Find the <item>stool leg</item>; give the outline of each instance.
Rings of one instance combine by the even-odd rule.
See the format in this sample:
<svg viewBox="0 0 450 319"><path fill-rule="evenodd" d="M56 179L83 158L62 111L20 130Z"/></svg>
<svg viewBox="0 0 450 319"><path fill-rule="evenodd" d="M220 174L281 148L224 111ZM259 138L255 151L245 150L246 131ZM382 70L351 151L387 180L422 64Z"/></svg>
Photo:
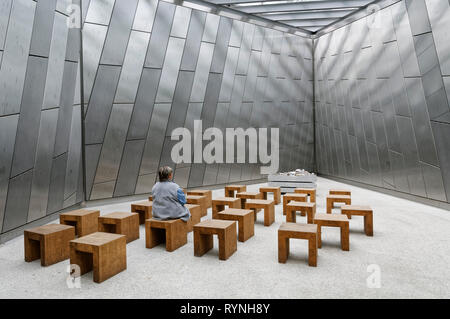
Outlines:
<svg viewBox="0 0 450 319"><path fill-rule="evenodd" d="M312 224L313 222L313 210L311 209L312 210L307 210L307 222L308 224Z"/></svg>
<svg viewBox="0 0 450 319"><path fill-rule="evenodd" d="M345 223L342 227L341 225L341 246L342 250L347 251L351 250L350 249L349 236L349 223Z"/></svg>
<svg viewBox="0 0 450 319"><path fill-rule="evenodd" d="M186 226L182 220L171 225L166 228L166 250L170 252L171 252L184 245L187 243L187 235Z"/></svg>
<svg viewBox="0 0 450 319"><path fill-rule="evenodd" d="M286 221L289 222L296 223L296 211L292 209L288 209L287 213L286 214Z"/></svg>
<svg viewBox="0 0 450 319"><path fill-rule="evenodd" d="M238 239L240 242L244 242L253 236L254 236L254 219L250 213L249 215L243 216L243 217L238 223L239 230L238 235Z"/></svg>
<svg viewBox="0 0 450 319"><path fill-rule="evenodd" d="M36 260L40 258L40 241L29 239L28 236L27 232L25 232L24 239L24 240L25 262L30 262Z"/></svg>
<svg viewBox="0 0 450 319"><path fill-rule="evenodd" d="M316 201L316 195L315 191L311 193L310 197L310 201L313 203L317 202Z"/></svg>
<svg viewBox="0 0 450 319"><path fill-rule="evenodd" d="M329 214L333 213L332 212L332 209L333 203L332 199L327 198L327 211L325 211Z"/></svg>
<svg viewBox="0 0 450 319"><path fill-rule="evenodd" d="M267 192L262 192L262 199L267 200Z"/></svg>
<svg viewBox="0 0 450 319"><path fill-rule="evenodd" d="M371 213L364 216L364 226L365 234L368 236L373 236L373 216L372 211Z"/></svg>
<svg viewBox="0 0 450 319"><path fill-rule="evenodd" d="M164 230L162 229L151 228L151 223L147 222L146 223L146 228L145 226L146 234L146 248L152 248L159 245L159 244L164 242L165 240Z"/></svg>
<svg viewBox="0 0 450 319"><path fill-rule="evenodd" d="M198 230L194 229L194 255L198 257L202 256L203 255L211 249L212 249L213 245L213 239L212 235L205 234L201 234Z"/></svg>
<svg viewBox="0 0 450 319"><path fill-rule="evenodd" d="M78 266L80 270L80 276L92 270L93 268L93 254L81 252L77 251L76 248L71 246L70 249L70 262L71 266L73 264Z"/></svg>
<svg viewBox="0 0 450 319"><path fill-rule="evenodd" d="M280 204L281 202L281 192L282 191L278 190L274 192L275 201L276 205Z"/></svg>
<svg viewBox="0 0 450 319"><path fill-rule="evenodd" d="M316 267L317 265L317 257L318 249L317 236L315 235L308 239L309 243L309 249L308 258L309 266Z"/></svg>
<svg viewBox="0 0 450 319"><path fill-rule="evenodd" d="M222 232L218 234L219 246L219 259L222 260L227 260L237 249L237 239L236 228L234 224L233 227L229 227L227 228Z"/></svg>
<svg viewBox="0 0 450 319"><path fill-rule="evenodd" d="M213 219L218 219L217 213L224 210L225 208L225 206L224 205L216 204L214 205L213 206L212 213Z"/></svg>
<svg viewBox="0 0 450 319"><path fill-rule="evenodd" d="M286 194L283 198L283 215L286 215L286 207L287 203L285 202L287 202L286 198Z"/></svg>
<svg viewBox="0 0 450 319"><path fill-rule="evenodd" d="M317 224L318 228L317 226L317 236L318 248L322 248L322 244L321 235L322 231L321 230L321 225L319 224Z"/></svg>
<svg viewBox="0 0 450 319"><path fill-rule="evenodd" d="M264 208L264 226L270 226L274 221L274 206L270 205Z"/></svg>
<svg viewBox="0 0 450 319"><path fill-rule="evenodd" d="M289 255L289 238L282 235L278 234L278 262L281 263L286 263L287 260Z"/></svg>

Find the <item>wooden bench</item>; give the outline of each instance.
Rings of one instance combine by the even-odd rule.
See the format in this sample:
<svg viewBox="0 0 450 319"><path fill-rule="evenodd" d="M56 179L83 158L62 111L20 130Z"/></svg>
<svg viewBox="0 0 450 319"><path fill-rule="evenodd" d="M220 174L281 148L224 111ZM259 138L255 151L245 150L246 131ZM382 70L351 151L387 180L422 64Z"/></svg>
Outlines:
<svg viewBox="0 0 450 319"><path fill-rule="evenodd" d="M336 214L316 214L314 218L314 222L318 227L318 247L320 248L322 247L321 232L321 227L325 226L328 227L339 227L341 235L341 249L345 251L350 251L349 234L349 221L346 215Z"/></svg>
<svg viewBox="0 0 450 319"><path fill-rule="evenodd" d="M275 204L274 200L252 199L248 199L245 205L245 209L250 209L254 211L254 220L256 221L257 218L257 214L260 209L264 209L264 226L269 226L274 223L275 219Z"/></svg>
<svg viewBox="0 0 450 319"><path fill-rule="evenodd" d="M286 211L287 205L290 201L303 202L307 202L307 195L305 194L292 193L288 193L283 196L283 215L286 215Z"/></svg>
<svg viewBox="0 0 450 319"><path fill-rule="evenodd" d="M80 275L82 275L93 270L93 282L100 283L119 273L127 268L126 251L126 236L124 235L114 234L102 232L98 232L70 241L70 264L78 265L80 269Z"/></svg>
<svg viewBox="0 0 450 319"><path fill-rule="evenodd" d="M227 260L237 249L236 221L220 220L215 220L210 220L204 221L194 226L194 256L200 257L213 248L213 235L217 235L219 243L219 260Z"/></svg>
<svg viewBox="0 0 450 319"><path fill-rule="evenodd" d="M162 243L166 242L166 251L171 252L181 247L187 243L187 227L186 223L180 219L164 220L157 220L152 218L145 221L146 241L146 248L152 248L157 246Z"/></svg>
<svg viewBox="0 0 450 319"><path fill-rule="evenodd" d="M125 235L127 243L131 242L139 238L139 214L135 213L125 212L115 212L98 217L98 231L101 232L111 233Z"/></svg>
<svg viewBox="0 0 450 319"><path fill-rule="evenodd" d="M345 205L344 205L342 206L341 207L341 213L345 215L346 215L350 220L352 216L363 216L364 218L364 231L367 236L373 236L373 210L368 206Z"/></svg>
<svg viewBox="0 0 450 319"><path fill-rule="evenodd" d="M69 241L75 239L75 227L66 225L55 224L51 224L25 230L24 233L24 257L26 262L30 262L41 258L41 266L48 266L59 262L69 258Z"/></svg>
<svg viewBox="0 0 450 319"><path fill-rule="evenodd" d="M296 212L298 211L300 212L302 216L307 215L307 223L309 224L313 224L315 212L316 212L316 205L315 203L307 202L300 202L292 201L287 204L287 210L286 221L289 222L296 223Z"/></svg>
<svg viewBox="0 0 450 319"><path fill-rule="evenodd" d="M262 193L256 192L240 192L236 194L236 197L240 199L241 201L240 208L244 209L245 208L245 204L247 199L262 199L263 197Z"/></svg>
<svg viewBox="0 0 450 319"><path fill-rule="evenodd" d="M212 200L212 217L213 219L217 219L217 214L220 210L221 211L225 210L225 206L228 206L228 208L241 208L241 201L239 198L231 197L220 197L222 198L217 198Z"/></svg>
<svg viewBox="0 0 450 319"><path fill-rule="evenodd" d="M281 188L279 187L260 187L259 191L262 193L262 199L267 199L267 194L269 193L273 193L273 196L275 201L275 205L277 205L281 203Z"/></svg>
<svg viewBox="0 0 450 319"><path fill-rule="evenodd" d="M226 186L225 187L225 197L235 197L234 193L245 192L246 190L246 186L244 185L228 185Z"/></svg>
<svg viewBox="0 0 450 319"><path fill-rule="evenodd" d="M279 263L286 263L289 255L289 247L290 249L289 240L290 238L303 239L308 240L308 262L309 266L315 267L317 266L318 244L318 229L317 225L313 224L305 224L287 223L283 223L280 227L278 231L278 259Z"/></svg>
<svg viewBox="0 0 450 319"><path fill-rule="evenodd" d="M253 210L239 209L227 209L222 211L217 214L217 217L222 220L230 220L238 222L238 239L240 242L244 242L253 236L254 236L254 214Z"/></svg>
<svg viewBox="0 0 450 319"><path fill-rule="evenodd" d="M294 188L294 193L303 194L305 194L309 196L309 200L311 203L315 203L316 201L316 189L300 188L296 188L295 190Z"/></svg>
<svg viewBox="0 0 450 319"><path fill-rule="evenodd" d="M335 203L344 203L347 205L351 205L351 196L347 195L328 195L326 198L327 211L325 211L329 214L331 214Z"/></svg>
<svg viewBox="0 0 450 319"><path fill-rule="evenodd" d="M152 201L143 201L137 203L131 204L131 211L139 214L139 224L144 224L146 220L152 218L152 205L153 205Z"/></svg>
<svg viewBox="0 0 450 319"><path fill-rule="evenodd" d="M349 190L335 189L331 189L330 191L329 189L329 194L332 195L346 195L351 196L351 191Z"/></svg>
<svg viewBox="0 0 450 319"><path fill-rule="evenodd" d="M75 227L75 233L79 238L84 236L98 231L98 218L100 215L100 210L94 210L80 209L60 214L59 219L60 217L60 224L67 225Z"/></svg>
<svg viewBox="0 0 450 319"><path fill-rule="evenodd" d="M191 216L190 220L186 223L187 231L188 233L193 231L193 226L201 221L202 214L202 210L200 205L189 204L185 204L185 206L190 212Z"/></svg>
<svg viewBox="0 0 450 319"><path fill-rule="evenodd" d="M206 201L207 205L207 208L211 208L212 206L212 191L210 190L189 190L191 191L187 191L187 195L195 195L204 196L208 199Z"/></svg>
<svg viewBox="0 0 450 319"><path fill-rule="evenodd" d="M208 210L207 202L207 198L206 196L194 195L188 195L187 194L186 199L187 204L192 204L199 205L201 208L201 215L202 217L207 215L207 208Z"/></svg>

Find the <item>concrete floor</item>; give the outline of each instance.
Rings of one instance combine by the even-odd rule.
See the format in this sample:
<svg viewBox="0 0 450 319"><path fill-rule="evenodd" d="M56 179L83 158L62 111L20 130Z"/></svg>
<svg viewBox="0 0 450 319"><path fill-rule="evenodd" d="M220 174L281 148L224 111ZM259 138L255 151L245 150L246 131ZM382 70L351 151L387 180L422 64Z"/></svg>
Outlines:
<svg viewBox="0 0 450 319"><path fill-rule="evenodd" d="M0 246L0 298L450 298L450 276L448 272L450 261L450 212L440 209L325 179L319 177L317 193L318 212L325 212L325 196L330 187L351 189L353 204L371 205L374 210L374 237L366 237L363 232L363 217L354 217L350 223L350 252L340 251L338 228L325 228L323 234L323 248L319 250L318 267L307 267L307 241L291 239L291 254L286 264L278 264L277 259L277 230L283 219L281 204L276 207L276 222L270 227L263 227L263 213L258 214L254 237L244 243L238 242L238 250L226 262L218 259L217 239L214 239L214 249L202 257L193 257L193 233L188 234L188 244L171 253L166 252L163 244L151 250L145 248L145 236L144 225L140 230L140 239L127 245L127 270L98 285L92 281L92 272L81 277L81 288L68 288L66 282L69 260L47 267L41 267L39 260L27 264L23 259L23 235ZM368 288L367 279L371 274L367 267L374 264L380 268L381 288ZM104 214L115 211L130 211L130 201L118 204L97 207ZM223 189L213 192L213 197L223 196ZM261 184L248 186L249 191L257 190ZM297 216L297 222L306 222L306 217Z"/></svg>

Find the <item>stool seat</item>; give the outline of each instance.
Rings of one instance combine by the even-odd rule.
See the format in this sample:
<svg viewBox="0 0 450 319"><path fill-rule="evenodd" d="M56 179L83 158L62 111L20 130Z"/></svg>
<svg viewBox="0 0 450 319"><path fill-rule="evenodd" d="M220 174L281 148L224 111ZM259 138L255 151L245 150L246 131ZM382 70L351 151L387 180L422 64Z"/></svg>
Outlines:
<svg viewBox="0 0 450 319"><path fill-rule="evenodd" d="M222 220L230 220L238 222L238 241L244 242L250 238L254 235L254 218L253 214L254 214L253 210L243 209L227 209L223 211L217 213L217 217Z"/></svg>
<svg viewBox="0 0 450 319"><path fill-rule="evenodd" d="M234 193L237 192L242 192L246 191L246 185L228 185L226 186L225 187L225 197L234 197Z"/></svg>
<svg viewBox="0 0 450 319"><path fill-rule="evenodd" d="M77 236L82 237L92 233L97 232L98 228L98 217L101 215L99 210L78 209L78 210L71 211L60 214L59 218L60 220L60 224L62 224L76 227L75 228L75 232Z"/></svg>
<svg viewBox="0 0 450 319"><path fill-rule="evenodd" d="M162 220L158 220L153 218L146 220L145 224L146 238L146 248L153 248L164 242L166 243L166 251L171 252L181 247L187 243L187 223L180 219Z"/></svg>
<svg viewBox="0 0 450 319"><path fill-rule="evenodd" d="M131 204L131 211L139 214L139 224L144 224L146 220L152 218L152 208L153 202L151 201L142 201L140 202Z"/></svg>
<svg viewBox="0 0 450 319"><path fill-rule="evenodd" d="M139 238L139 214L135 213L125 212L114 212L98 217L98 231L100 232L113 233L118 234L125 235L127 243L131 242Z"/></svg>
<svg viewBox="0 0 450 319"><path fill-rule="evenodd" d="M330 189L329 192L330 195L346 195L351 196L351 192L350 190L336 189Z"/></svg>
<svg viewBox="0 0 450 319"><path fill-rule="evenodd" d="M309 196L310 202L315 203L316 201L316 189L310 188L295 188L294 191L294 193L305 194Z"/></svg>
<svg viewBox="0 0 450 319"><path fill-rule="evenodd" d="M190 204L185 204L185 206L190 212L191 216L190 220L186 223L187 231L188 232L192 232L193 230L193 226L201 221L202 213L202 209L200 205Z"/></svg>

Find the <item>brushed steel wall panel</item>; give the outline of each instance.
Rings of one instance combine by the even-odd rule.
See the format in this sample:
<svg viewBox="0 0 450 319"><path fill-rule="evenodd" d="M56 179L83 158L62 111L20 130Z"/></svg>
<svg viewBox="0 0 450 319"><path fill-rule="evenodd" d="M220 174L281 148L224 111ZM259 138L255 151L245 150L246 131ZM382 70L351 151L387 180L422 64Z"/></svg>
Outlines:
<svg viewBox="0 0 450 319"><path fill-rule="evenodd" d="M48 57L50 46L51 39L52 35L52 30L54 17L59 14L55 13L56 4L56 0L49 0L45 1L38 1L36 5L35 15L33 29L33 33L31 41L30 50L30 54L46 57Z"/></svg>
<svg viewBox="0 0 450 319"><path fill-rule="evenodd" d="M156 181L157 175L156 173L150 173L152 174L142 175L138 176L138 177L135 194L139 194L150 193L152 189L152 188Z"/></svg>
<svg viewBox="0 0 450 319"><path fill-rule="evenodd" d="M137 7L132 29L135 30L145 32L152 32L153 23L155 18L156 11L158 4L159 0L140 0Z"/></svg>
<svg viewBox="0 0 450 319"><path fill-rule="evenodd" d="M231 37L233 22L233 20L223 17L221 17L220 20L217 35L215 48L213 56L213 59L210 72L218 73L222 73L224 69L225 60L227 52L227 47L229 43Z"/></svg>
<svg viewBox="0 0 450 319"><path fill-rule="evenodd" d="M129 37L135 14L138 0L130 0L126 1L117 1L115 4L108 30L100 62L101 64L120 65L123 63L124 58L127 47L127 41Z"/></svg>
<svg viewBox="0 0 450 319"><path fill-rule="evenodd" d="M184 167L182 168L177 168L174 175L174 180L179 186L184 188L188 186L188 181L191 167Z"/></svg>
<svg viewBox="0 0 450 319"><path fill-rule="evenodd" d="M150 37L150 34L134 31L132 31L128 42L128 46L121 72L118 86L114 100L115 103L134 103L141 76L142 68L144 64L146 51Z"/></svg>
<svg viewBox="0 0 450 319"><path fill-rule="evenodd" d="M161 76L156 98L156 103L167 102L171 102L173 98L174 91L177 81L179 69L181 62L182 55L184 47L185 40L171 37L168 44L165 60L162 70Z"/></svg>
<svg viewBox="0 0 450 319"><path fill-rule="evenodd" d="M91 145L84 145L85 149L86 177L86 192L87 198L90 198L90 196L92 188L97 167L98 162L100 155L102 144L93 144Z"/></svg>
<svg viewBox="0 0 450 319"><path fill-rule="evenodd" d="M208 78L214 50L214 45L209 43L202 43L200 50L192 88L192 93L190 97L190 102L203 102L205 98L206 89Z"/></svg>
<svg viewBox="0 0 450 319"><path fill-rule="evenodd" d="M52 165L52 157L54 145L58 115L58 109L43 110L40 117L40 124L33 173L33 177L27 223L45 216L46 215L49 191L50 177Z"/></svg>
<svg viewBox="0 0 450 319"><path fill-rule="evenodd" d="M254 101L255 95L255 91L257 79L258 64L259 64L261 56L261 52L256 51L252 51L250 59L248 72L247 76L247 80L245 86L243 98L243 101ZM289 92L292 94L292 91Z"/></svg>
<svg viewBox="0 0 450 319"><path fill-rule="evenodd" d="M180 71L179 74L176 88L175 89L174 98L170 109L170 113L167 127L166 131L165 136L171 136L172 131L177 128L184 126L185 120L187 113L189 102L190 97L193 93L192 88L194 80L194 72L186 71Z"/></svg>
<svg viewBox="0 0 450 319"><path fill-rule="evenodd" d="M65 153L53 159L49 190L49 194L47 210L47 215L51 214L60 210L63 208L64 196L65 174L66 170L67 158L67 153Z"/></svg>
<svg viewBox="0 0 450 319"><path fill-rule="evenodd" d="M5 232L13 229L22 225L26 223L31 187L32 171L28 171L23 174L11 179L9 185L7 202L2 231Z"/></svg>
<svg viewBox="0 0 450 319"><path fill-rule="evenodd" d="M239 52L239 48L229 46L224 67L223 74L222 82L220 91L219 100L221 102L229 102L231 99L231 97L236 69L238 61Z"/></svg>
<svg viewBox="0 0 450 319"><path fill-rule="evenodd" d="M78 185L79 171L81 159L81 147L82 149L81 140L81 106L74 106L72 114L70 134L70 142L68 147L67 164L66 171L65 184L64 199L67 199L76 193Z"/></svg>
<svg viewBox="0 0 450 319"><path fill-rule="evenodd" d="M448 202L450 198L450 138L449 140L450 132L450 125L448 124L433 122L431 122L433 132L434 136L440 164L444 186L447 198Z"/></svg>
<svg viewBox="0 0 450 319"><path fill-rule="evenodd" d="M10 15L12 0L5 0L0 2L0 50L3 50L7 32Z"/></svg>
<svg viewBox="0 0 450 319"><path fill-rule="evenodd" d="M44 83L42 80L46 73L48 59L30 56L28 61L27 70L24 87L24 92L20 109L21 109L17 131L14 152L13 163L11 171L11 176L15 176L32 168L34 164L34 159L39 128L40 114L44 89Z"/></svg>
<svg viewBox="0 0 450 319"><path fill-rule="evenodd" d="M438 162L436 150L431 128L429 115L425 106L426 104L421 80L417 78L413 78L409 79L405 79L407 93L409 99L409 103L411 107L413 124L415 135L417 142L417 147L419 155L421 161L432 165L439 166Z"/></svg>
<svg viewBox="0 0 450 319"><path fill-rule="evenodd" d="M191 16L191 12L192 10L188 8L180 6L177 6L176 9L173 22L171 31L170 36L183 38L187 38L186 37L188 31L189 23Z"/></svg>
<svg viewBox="0 0 450 319"><path fill-rule="evenodd" d="M173 18L175 13L176 6L172 4L166 2L160 1L157 9L151 37L148 49L145 63L145 67L162 68L167 47Z"/></svg>
<svg viewBox="0 0 450 319"><path fill-rule="evenodd" d="M426 0L426 4L430 21L436 49L440 64L442 75L450 75L450 36L448 31L450 28L450 2L442 0L440 1L434 1Z"/></svg>
<svg viewBox="0 0 450 319"><path fill-rule="evenodd" d="M12 5L9 24L4 47L3 59L0 71L0 116L16 113L20 112L20 103L22 95L30 43L31 39L35 8L36 3L25 0L15 0Z"/></svg>
<svg viewBox="0 0 450 319"><path fill-rule="evenodd" d="M111 113L105 136L101 153L94 181L94 184L108 182L116 179L118 172L127 132L132 110L132 105L126 104L114 104Z"/></svg>
<svg viewBox="0 0 450 319"><path fill-rule="evenodd" d="M100 65L99 68L88 110L87 110L85 126L86 134L86 144L102 143L113 103L120 72L120 67L112 66Z"/></svg>
<svg viewBox="0 0 450 319"><path fill-rule="evenodd" d="M188 32L186 39L185 47L181 63L181 70L187 70L194 71L196 67L200 49L207 14L203 12L193 11L191 17Z"/></svg>
<svg viewBox="0 0 450 319"><path fill-rule="evenodd" d="M3 222L6 205L6 200L11 167L14 149L14 145L18 122L18 115L11 115L13 116L0 117L0 147L2 151L0 153L0 226Z"/></svg>
<svg viewBox="0 0 450 319"><path fill-rule="evenodd" d="M406 5L409 17L409 20L413 22L411 24L411 28L413 35L423 34L431 31L430 21L429 20L425 0L405 0Z"/></svg>
<svg viewBox="0 0 450 319"><path fill-rule="evenodd" d="M449 201L446 195L442 178L442 173L439 168L425 163L421 163L422 170L426 189L427 197L433 199L443 201Z"/></svg>
<svg viewBox="0 0 450 319"><path fill-rule="evenodd" d="M170 104L155 104L153 110L148 132L140 169L139 175L144 175L156 172L158 168L161 151L163 144L166 128L171 107L170 108Z"/></svg>
<svg viewBox="0 0 450 319"><path fill-rule="evenodd" d="M135 104L130 124L128 135L128 139L144 139L146 138L150 120L152 115L154 103L161 74L161 69L151 69L143 68L141 79L139 86Z"/></svg>
<svg viewBox="0 0 450 319"><path fill-rule="evenodd" d="M89 102L89 100L96 76L98 65L102 51L104 42L106 37L107 27L104 26L87 23L83 27L83 67L84 89L85 103Z"/></svg>
<svg viewBox="0 0 450 319"><path fill-rule="evenodd" d="M236 47L240 47L242 40L242 36L244 28L244 22L237 20L233 20L232 24L231 37L230 35L229 45L232 46Z"/></svg>
<svg viewBox="0 0 450 319"><path fill-rule="evenodd" d="M114 6L116 0L91 0L86 17L86 22L98 24L108 25L110 21Z"/></svg>
<svg viewBox="0 0 450 319"><path fill-rule="evenodd" d="M204 107L202 109L201 118L203 122L203 128L209 127L213 124L217 107L219 101L219 97L221 85L222 74L214 73L210 73L207 86L205 97Z"/></svg>
<svg viewBox="0 0 450 319"><path fill-rule="evenodd" d="M244 26L241 47L240 46L239 58L236 73L242 75L246 75L248 70L252 43L255 27L254 25L245 22Z"/></svg>
<svg viewBox="0 0 450 319"><path fill-rule="evenodd" d="M59 114L58 122L54 152L54 156L58 156L63 153L67 151L69 142L70 126L71 121L72 117L74 96L75 81L77 72L77 65L76 63L65 61L63 80L61 92L61 104Z"/></svg>
<svg viewBox="0 0 450 319"><path fill-rule="evenodd" d="M46 75L45 86L44 99L42 103L42 108L45 109L60 106L61 88L62 88L64 68L68 31L66 24L67 17L55 12L49 57L49 64L48 71ZM41 77L44 78L45 74Z"/></svg>
<svg viewBox="0 0 450 319"><path fill-rule="evenodd" d="M106 182L93 185L92 191L90 199L92 200L108 198L111 198L114 190L115 182L116 181L109 181L111 182Z"/></svg>
<svg viewBox="0 0 450 319"><path fill-rule="evenodd" d="M114 192L114 197L119 196L125 196L134 194L136 186L140 163L145 144L145 140L136 140L132 141L127 141L124 148L123 153L123 157L121 161L120 167Z"/></svg>
<svg viewBox="0 0 450 319"><path fill-rule="evenodd" d="M208 13L206 18L205 25L205 26L202 37L202 41L206 42L215 43L216 41L217 33L219 25L221 18L220 16Z"/></svg>
<svg viewBox="0 0 450 319"><path fill-rule="evenodd" d="M272 44L271 53L275 54L279 54L281 53L281 49L283 36L283 32L282 32L274 30L271 33L272 40Z"/></svg>
<svg viewBox="0 0 450 319"><path fill-rule="evenodd" d="M258 51L262 51L264 41L264 37L266 28L261 27L259 26L255 26L255 30L253 38L252 43L251 49L254 50Z"/></svg>

